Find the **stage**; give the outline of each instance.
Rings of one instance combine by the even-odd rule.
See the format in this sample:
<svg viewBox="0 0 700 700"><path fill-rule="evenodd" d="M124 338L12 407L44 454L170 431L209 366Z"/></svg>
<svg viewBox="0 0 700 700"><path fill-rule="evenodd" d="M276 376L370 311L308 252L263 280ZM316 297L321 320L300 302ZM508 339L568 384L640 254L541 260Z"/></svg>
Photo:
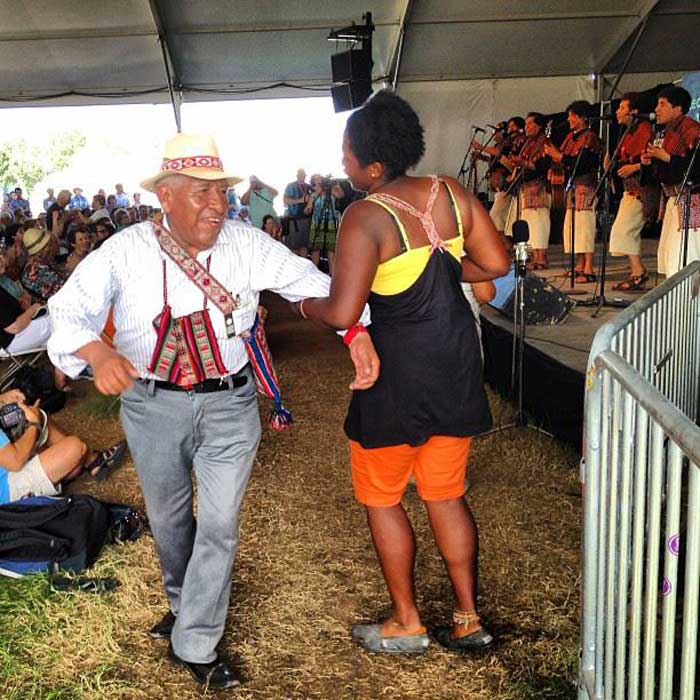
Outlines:
<svg viewBox="0 0 700 700"><path fill-rule="evenodd" d="M555 325L526 325L525 348L523 363L524 389L524 408L529 422L542 428L579 449L582 441L584 385L589 351L597 329L616 315L622 309L605 307L594 317L595 307L577 305L580 301L600 292L595 282L574 287L587 293L573 296L577 304L563 322ZM489 385L506 397L510 394L513 322L496 309L484 304L481 311L481 319L485 357L485 376ZM612 290L612 286L628 276L627 258L609 258L605 289L605 298L633 302L642 296L644 292L620 292ZM561 244L549 247L549 269L534 273L562 291L570 289L570 280L564 277L564 266L569 264L569 257L564 258ZM656 260L657 240L646 239L642 241L642 261L650 274L645 291L649 291L665 278L656 279ZM599 273L600 246L598 246L595 264Z"/></svg>

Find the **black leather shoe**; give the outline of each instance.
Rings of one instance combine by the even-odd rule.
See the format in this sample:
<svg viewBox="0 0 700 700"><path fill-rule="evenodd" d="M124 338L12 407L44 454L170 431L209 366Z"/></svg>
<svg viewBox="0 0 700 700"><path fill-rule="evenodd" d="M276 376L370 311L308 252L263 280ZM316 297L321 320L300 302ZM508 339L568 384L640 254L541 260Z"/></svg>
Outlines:
<svg viewBox="0 0 700 700"><path fill-rule="evenodd" d="M240 685L240 681L228 664L217 657L213 662L205 664L190 662L184 660L177 656L170 644L169 649L169 657L173 663L185 667L196 681L208 689L220 690L234 687Z"/></svg>
<svg viewBox="0 0 700 700"><path fill-rule="evenodd" d="M148 635L154 639L163 639L171 637L172 630L176 620L176 617L169 609L161 620L150 629Z"/></svg>

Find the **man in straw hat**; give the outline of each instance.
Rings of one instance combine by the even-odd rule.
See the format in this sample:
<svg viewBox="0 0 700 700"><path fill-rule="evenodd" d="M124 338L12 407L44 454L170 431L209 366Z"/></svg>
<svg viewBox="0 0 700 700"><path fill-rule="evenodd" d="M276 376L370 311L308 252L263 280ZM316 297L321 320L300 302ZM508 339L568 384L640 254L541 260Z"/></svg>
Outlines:
<svg viewBox="0 0 700 700"><path fill-rule="evenodd" d="M226 189L241 180L225 172L214 141L206 136L180 133L167 143L160 171L140 184L157 195L165 217L164 223L140 222L116 234L80 263L64 288L50 301L54 330L48 346L51 359L73 377L90 363L99 392L121 395L121 419L139 476L159 556L170 610L151 630L152 637L170 637L170 660L187 667L196 680L210 688L226 688L238 684L233 670L215 651L223 633L230 593L231 573L237 542L237 517L260 437L260 423L251 368L243 339L254 327L259 291L269 288L292 302L328 295L329 278L255 227L227 219ZM357 371L352 388L367 388L375 382L379 366L371 341L360 333L349 348ZM114 350L102 343L99 335L111 306L114 310ZM197 481L198 509L195 527L191 471Z"/></svg>

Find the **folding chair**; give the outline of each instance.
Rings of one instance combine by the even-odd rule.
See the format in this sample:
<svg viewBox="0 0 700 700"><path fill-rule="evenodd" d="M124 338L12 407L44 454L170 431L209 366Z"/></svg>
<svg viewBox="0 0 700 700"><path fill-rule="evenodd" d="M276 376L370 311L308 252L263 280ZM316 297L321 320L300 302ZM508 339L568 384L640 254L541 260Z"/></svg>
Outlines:
<svg viewBox="0 0 700 700"><path fill-rule="evenodd" d="M20 353L12 353L6 349L0 349L0 381L0 391L4 391L9 387L18 371L25 366L32 367L46 354L46 347L36 347L38 348L27 349Z"/></svg>

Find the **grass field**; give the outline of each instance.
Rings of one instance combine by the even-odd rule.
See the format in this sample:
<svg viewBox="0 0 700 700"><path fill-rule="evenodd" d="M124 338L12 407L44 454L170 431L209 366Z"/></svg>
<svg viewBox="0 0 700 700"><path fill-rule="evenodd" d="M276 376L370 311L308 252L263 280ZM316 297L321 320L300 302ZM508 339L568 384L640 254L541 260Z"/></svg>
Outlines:
<svg viewBox="0 0 700 700"><path fill-rule="evenodd" d="M342 421L349 396L350 362L335 336L291 318L282 305L272 303L269 339L296 424L291 434L265 432L244 505L228 625L220 650L234 660L246 682L228 695L248 700L314 699L559 700L574 698L578 634L580 499L576 454L553 440L528 430L511 430L475 440L470 461L470 501L480 528L481 611L499 641L496 650L479 657L453 655L434 645L419 659L370 656L349 642L349 625L358 620L378 619L388 612L388 601L361 510L352 495ZM146 536L134 544L107 547L92 573L117 578L121 586L111 594L51 593L43 577L0 581L0 694L3 700L139 700L149 698L188 700L203 696L199 688L166 658L167 643L153 641L144 633L167 609L152 539ZM416 492L409 489L404 499L418 538L417 593L425 623L431 625L447 621L452 604L450 588ZM109 445L121 435L115 404L84 383L78 386L58 422L100 448ZM102 484L83 477L71 489L111 500L142 505L133 465L129 462ZM492 395L495 422L507 422L513 407ZM261 399L261 411L265 415L270 407Z"/></svg>

